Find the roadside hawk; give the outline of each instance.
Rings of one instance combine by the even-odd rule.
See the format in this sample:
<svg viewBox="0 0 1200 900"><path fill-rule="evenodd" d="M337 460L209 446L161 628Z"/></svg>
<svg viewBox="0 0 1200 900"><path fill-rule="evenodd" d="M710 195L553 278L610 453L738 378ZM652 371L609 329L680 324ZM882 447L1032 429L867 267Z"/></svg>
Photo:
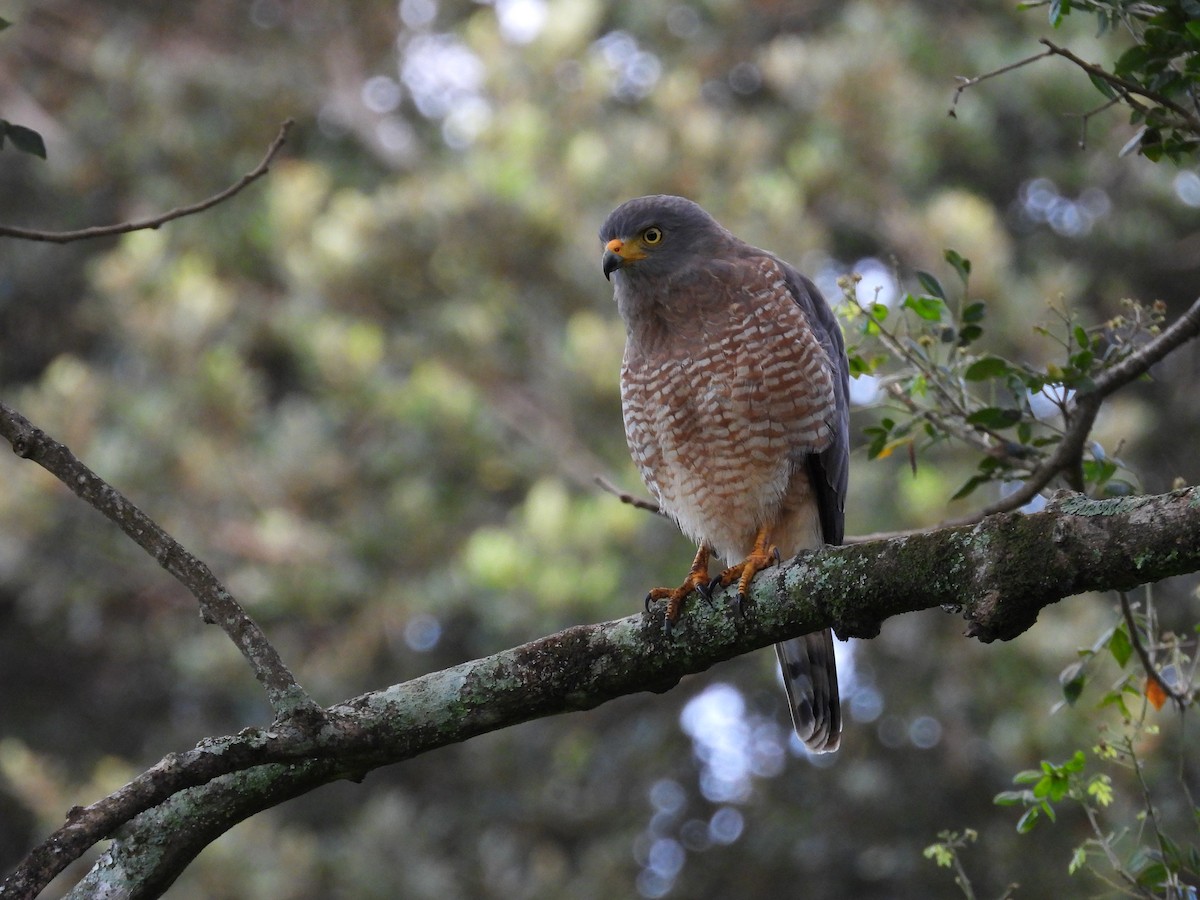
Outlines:
<svg viewBox="0 0 1200 900"><path fill-rule="evenodd" d="M780 558L842 541L848 470L848 369L842 336L833 313L814 284L776 256L741 241L690 200L658 194L629 200L611 213L601 228L604 275L613 279L615 300L628 332L620 378L623 414L629 448L646 484L662 508L699 547L691 569L679 588L653 588L646 601L666 599L668 625L676 620L687 595L737 583L739 603L744 603L754 575ZM776 645L797 735L814 752L834 751L840 743L841 717L831 631L826 630ZM709 557L715 552L730 566L709 582Z"/></svg>

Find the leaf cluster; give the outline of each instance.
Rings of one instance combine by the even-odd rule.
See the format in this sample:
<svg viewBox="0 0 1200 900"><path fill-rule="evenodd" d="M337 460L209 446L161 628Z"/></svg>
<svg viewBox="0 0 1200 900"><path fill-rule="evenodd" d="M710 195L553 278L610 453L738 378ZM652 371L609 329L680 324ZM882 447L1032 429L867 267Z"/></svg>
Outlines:
<svg viewBox="0 0 1200 900"><path fill-rule="evenodd" d="M1051 0L1048 5L1050 23L1058 28L1073 8L1095 13L1100 34L1120 30L1133 36L1135 43L1119 56L1109 71L1089 66L1089 76L1094 86L1112 104L1122 103L1131 109L1130 122L1140 127L1122 153L1137 151L1154 162L1165 157L1179 163L1200 148L1200 121L1197 117L1197 91L1200 86L1200 0L1176 0L1157 4L1131 3L1126 0Z"/></svg>
<svg viewBox="0 0 1200 900"><path fill-rule="evenodd" d="M1094 388L1097 375L1124 360L1144 339L1158 331L1166 310L1160 303L1148 308L1125 300L1125 313L1104 323L1086 326L1072 313L1051 309L1054 323L1033 328L1053 348L1049 360L1039 365L1010 359L978 348L985 333L987 302L969 296L971 263L951 248L943 255L958 279L953 290L929 272L916 272L917 289L906 293L893 308L880 302L860 302L854 279L843 279L850 374L878 378L881 417L865 429L870 459L883 458L904 447L915 469L918 452L941 442L956 441L980 451L975 473L957 490L953 499L962 499L985 483L1017 481L1029 477L1047 458L1072 422L1071 398ZM1076 490L1119 495L1134 489L1129 477L1119 477L1123 464L1094 440L1072 481Z"/></svg>
<svg viewBox="0 0 1200 900"><path fill-rule="evenodd" d="M1114 803L1114 780L1105 772L1089 771L1089 757L1080 748L1063 764L1042 760L1039 768L1021 771L1012 779L1019 789L1001 792L995 798L996 805L1025 807L1016 825L1019 834L1029 833L1040 820L1057 821L1057 804L1071 803L1083 811L1093 835L1074 849L1067 871L1072 875L1086 868L1122 892L1149 897L1191 896L1176 889L1195 882L1200 873L1200 812L1183 783L1174 803L1182 799L1190 808L1191 844L1182 844L1170 835L1156 808L1139 749L1157 741L1158 727L1147 720L1148 709L1162 706L1160 679L1148 670L1144 678L1130 663L1140 657L1145 665L1157 666L1145 649L1140 632L1154 633L1153 606L1148 602L1146 615L1136 618L1124 600L1125 619L1103 633L1091 647L1078 651L1078 659L1059 675L1066 703L1074 706L1102 662L1114 661L1122 674L1100 698L1097 709L1114 709L1120 714L1120 728L1115 731L1101 724L1099 741L1090 749L1094 762L1128 773L1141 794L1136 826L1111 830L1102 824L1102 812ZM1191 688L1197 668L1182 639L1168 633L1159 644L1169 661L1161 669L1175 684L1170 688L1184 712L1196 702ZM1103 872L1093 862L1103 863Z"/></svg>

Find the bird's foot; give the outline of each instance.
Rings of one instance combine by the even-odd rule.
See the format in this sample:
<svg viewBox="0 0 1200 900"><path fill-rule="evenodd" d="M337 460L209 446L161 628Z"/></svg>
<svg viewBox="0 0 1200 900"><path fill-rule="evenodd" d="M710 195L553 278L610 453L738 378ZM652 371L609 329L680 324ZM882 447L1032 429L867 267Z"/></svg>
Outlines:
<svg viewBox="0 0 1200 900"><path fill-rule="evenodd" d="M709 553L707 547L700 547L688 574L681 585L675 588L654 588L647 593L645 600L645 610L649 612L651 602L666 599L667 603L664 619L664 631L669 636L681 613L684 601L694 590L711 606L711 585L709 580L708 567Z"/></svg>
<svg viewBox="0 0 1200 900"><path fill-rule="evenodd" d="M724 588L736 583L737 587L736 605L739 613L744 617L751 582L760 571L780 562L781 558L778 548L771 544L765 532L761 532L751 553L741 562L726 569L709 584L710 590L717 587Z"/></svg>

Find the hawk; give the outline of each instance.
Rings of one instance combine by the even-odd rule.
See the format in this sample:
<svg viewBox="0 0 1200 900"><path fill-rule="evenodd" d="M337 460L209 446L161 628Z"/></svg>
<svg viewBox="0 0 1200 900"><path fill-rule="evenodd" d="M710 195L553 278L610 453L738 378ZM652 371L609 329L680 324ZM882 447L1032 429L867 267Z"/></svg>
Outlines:
<svg viewBox="0 0 1200 900"><path fill-rule="evenodd" d="M646 600L667 600L667 625L676 620L687 595L737 583L739 604L744 603L753 577L783 556L842 542L848 470L848 368L840 326L815 285L775 255L742 242L691 200L657 194L630 200L611 212L600 231L603 273L613 281L616 304L627 329L621 376L622 409L628 444L641 476L661 507L698 546L691 569L680 587L651 589ZM841 720L832 635L829 629L776 645L796 732L812 752L834 751L840 743ZM715 553L730 566L709 582L709 559Z"/></svg>

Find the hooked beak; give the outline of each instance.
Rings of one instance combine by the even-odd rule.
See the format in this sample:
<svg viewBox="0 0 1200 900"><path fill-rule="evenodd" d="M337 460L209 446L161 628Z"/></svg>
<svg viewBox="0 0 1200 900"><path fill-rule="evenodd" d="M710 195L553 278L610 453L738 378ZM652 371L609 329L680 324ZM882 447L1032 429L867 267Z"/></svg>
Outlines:
<svg viewBox="0 0 1200 900"><path fill-rule="evenodd" d="M645 258L645 253L640 250L634 242L627 242L617 237L607 242L602 258L602 269L606 279L610 279L611 274L615 271L636 260Z"/></svg>

